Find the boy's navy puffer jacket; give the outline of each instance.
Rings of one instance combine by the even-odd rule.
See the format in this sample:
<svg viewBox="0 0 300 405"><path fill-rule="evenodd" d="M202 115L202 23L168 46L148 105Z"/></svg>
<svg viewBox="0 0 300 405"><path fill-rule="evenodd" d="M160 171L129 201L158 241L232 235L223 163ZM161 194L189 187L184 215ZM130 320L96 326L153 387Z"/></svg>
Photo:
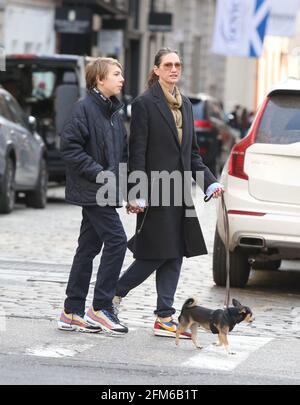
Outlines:
<svg viewBox="0 0 300 405"><path fill-rule="evenodd" d="M127 163L128 156L127 147L127 136L125 127L120 112L123 106L116 97L108 99L95 90L91 90L84 99L77 102L74 106L70 120L65 125L61 135L61 150L62 156L66 164L66 200L71 203L82 206L87 205L97 205L96 195L101 185L96 183L96 179L98 174L103 171L111 171L116 175L118 188L118 181L119 163ZM118 199L116 206L121 206L123 202ZM117 188L117 195L119 195Z"/></svg>

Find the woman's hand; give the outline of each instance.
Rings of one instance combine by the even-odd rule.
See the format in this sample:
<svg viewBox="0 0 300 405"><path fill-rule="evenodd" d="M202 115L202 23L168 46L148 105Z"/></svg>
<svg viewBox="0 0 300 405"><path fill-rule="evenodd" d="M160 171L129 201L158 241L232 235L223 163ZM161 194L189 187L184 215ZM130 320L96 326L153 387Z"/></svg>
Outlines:
<svg viewBox="0 0 300 405"><path fill-rule="evenodd" d="M224 186L221 184L217 182L212 184L207 188L206 193L205 201L207 202L212 198L216 198L214 199L221 197L224 192Z"/></svg>
<svg viewBox="0 0 300 405"><path fill-rule="evenodd" d="M138 214L144 212L144 210L145 208L140 207L137 201L131 201L126 205L127 214L133 213L134 214Z"/></svg>
<svg viewBox="0 0 300 405"><path fill-rule="evenodd" d="M224 189L223 188L219 188L213 193L212 198L218 199L217 198L221 197L224 192Z"/></svg>

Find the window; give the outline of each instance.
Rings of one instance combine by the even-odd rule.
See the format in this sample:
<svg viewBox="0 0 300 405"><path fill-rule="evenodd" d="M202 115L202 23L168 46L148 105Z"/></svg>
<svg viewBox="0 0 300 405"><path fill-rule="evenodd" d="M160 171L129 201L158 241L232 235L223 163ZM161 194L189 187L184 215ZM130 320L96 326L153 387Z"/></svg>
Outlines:
<svg viewBox="0 0 300 405"><path fill-rule="evenodd" d="M221 120L223 119L223 115L221 107L217 102L211 102L210 105L210 111L209 115L214 118Z"/></svg>
<svg viewBox="0 0 300 405"><path fill-rule="evenodd" d="M6 119L10 121L13 121L12 116L9 109L4 95L0 95L0 115L4 117Z"/></svg>
<svg viewBox="0 0 300 405"><path fill-rule="evenodd" d="M192 103L194 119L197 120L201 120L205 119L204 115L205 111L205 104L202 100L190 98L191 103Z"/></svg>
<svg viewBox="0 0 300 405"><path fill-rule="evenodd" d="M15 100L10 96L5 96L5 98L12 116L12 121L24 127L28 127L28 126L25 114Z"/></svg>
<svg viewBox="0 0 300 405"><path fill-rule="evenodd" d="M39 100L43 100L51 97L53 94L56 76L54 72L50 71L43 72L35 71L32 75L32 81L33 87L32 92L32 96Z"/></svg>
<svg viewBox="0 0 300 405"><path fill-rule="evenodd" d="M270 100L264 113L263 118L258 131L256 141L258 143L285 144L290 144L300 142L300 95L284 94L279 94L277 95L273 95Z"/></svg>

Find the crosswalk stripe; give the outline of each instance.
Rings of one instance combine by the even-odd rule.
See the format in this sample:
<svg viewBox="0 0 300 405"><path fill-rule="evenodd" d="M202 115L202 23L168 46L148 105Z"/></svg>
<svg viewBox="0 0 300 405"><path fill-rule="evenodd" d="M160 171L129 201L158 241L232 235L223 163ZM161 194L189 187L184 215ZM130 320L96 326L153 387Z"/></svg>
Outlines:
<svg viewBox="0 0 300 405"><path fill-rule="evenodd" d="M222 347L216 347L212 345L209 345L200 350L195 349L196 354L180 365L183 367L188 367L206 369L228 371L232 371L243 362L246 361L250 354L256 351L274 339L270 338L265 338L245 336L229 336L230 350L235 353L234 355L228 354L226 350Z"/></svg>

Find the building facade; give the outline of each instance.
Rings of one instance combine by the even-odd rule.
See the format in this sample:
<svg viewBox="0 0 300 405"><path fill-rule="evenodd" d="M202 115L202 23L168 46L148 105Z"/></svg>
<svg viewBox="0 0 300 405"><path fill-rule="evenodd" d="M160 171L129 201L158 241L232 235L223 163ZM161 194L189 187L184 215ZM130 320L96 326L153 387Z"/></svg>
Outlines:
<svg viewBox="0 0 300 405"><path fill-rule="evenodd" d="M182 89L187 94L196 94L202 92L208 93L218 98L223 99L224 90L225 66L226 62L225 58L211 53L211 45L214 26L214 22L216 5L216 0L156 0L156 7L158 11L164 12L168 11L173 13L173 31L170 33L162 33L157 35L155 44L151 49L156 49L162 46L168 46L178 50L183 59L184 65L184 69L182 83Z"/></svg>
<svg viewBox="0 0 300 405"><path fill-rule="evenodd" d="M6 0L0 2L0 6L1 42L6 54L19 53L54 53L56 49L56 36L53 28L54 24L55 6L59 4L59 0Z"/></svg>

